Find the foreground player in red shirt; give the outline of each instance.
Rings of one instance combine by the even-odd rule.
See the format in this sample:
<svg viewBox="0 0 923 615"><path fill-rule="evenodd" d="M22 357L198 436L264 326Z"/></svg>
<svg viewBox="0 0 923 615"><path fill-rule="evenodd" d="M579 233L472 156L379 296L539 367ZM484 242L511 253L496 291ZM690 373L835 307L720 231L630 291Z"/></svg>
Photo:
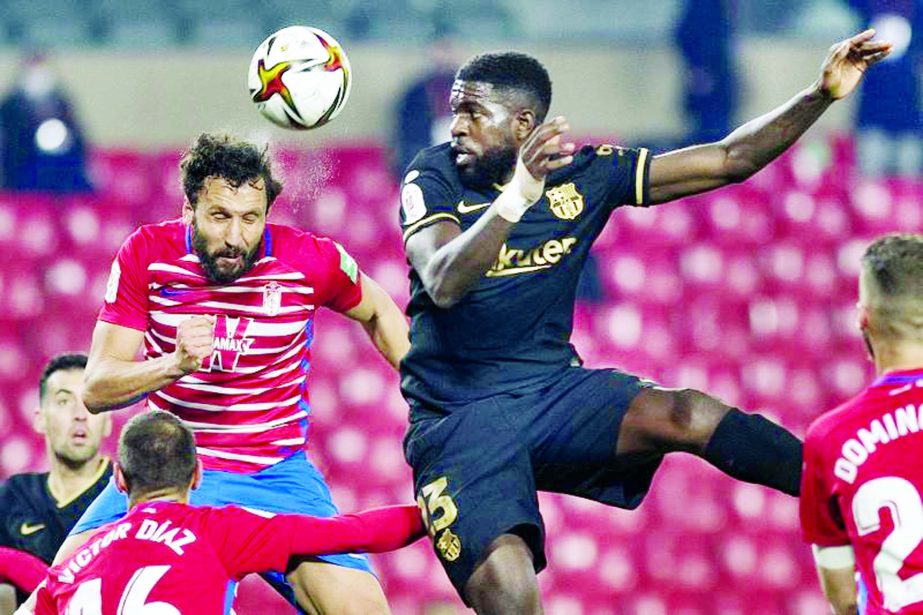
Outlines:
<svg viewBox="0 0 923 615"><path fill-rule="evenodd" d="M856 568L869 595L865 615L888 613L923 613L923 463L923 330L923 234L885 236L875 241L863 255L860 279L860 326L879 378L858 396L816 420L809 428L804 447L804 467L801 497L801 518L805 540L813 545L823 590L837 615L857 613Z"/></svg>
<svg viewBox="0 0 923 615"><path fill-rule="evenodd" d="M240 507L189 507L189 491L198 485L202 477L201 461L197 461L193 435L174 415L159 410L135 416L125 427L120 440L116 479L119 489L128 493L131 508L123 519L103 527L75 554L51 569L38 595L36 614L75 613L99 615L154 613L161 615L230 613L237 582L250 572L287 571L291 557L334 553L390 551L407 545L424 535L417 506L394 506L330 518L250 512Z"/></svg>

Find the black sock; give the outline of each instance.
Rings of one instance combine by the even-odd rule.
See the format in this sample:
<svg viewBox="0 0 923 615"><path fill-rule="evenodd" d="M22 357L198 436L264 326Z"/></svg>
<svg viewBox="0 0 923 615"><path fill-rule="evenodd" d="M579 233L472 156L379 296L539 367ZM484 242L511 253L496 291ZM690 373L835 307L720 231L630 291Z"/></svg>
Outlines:
<svg viewBox="0 0 923 615"><path fill-rule="evenodd" d="M725 473L739 480L764 485L794 496L799 496L802 466L802 442L782 427L757 414L747 414L732 408L720 422L705 449L704 459Z"/></svg>

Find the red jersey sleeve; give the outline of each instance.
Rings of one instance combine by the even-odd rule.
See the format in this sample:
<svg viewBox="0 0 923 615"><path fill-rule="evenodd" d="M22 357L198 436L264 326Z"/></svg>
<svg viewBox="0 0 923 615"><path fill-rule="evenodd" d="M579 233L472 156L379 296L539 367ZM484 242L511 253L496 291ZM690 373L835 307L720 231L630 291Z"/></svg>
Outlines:
<svg viewBox="0 0 923 615"><path fill-rule="evenodd" d="M148 318L148 295L147 264L148 248L142 228L128 237L119 250L112 264L106 288L104 303L97 318L102 321L143 331L147 330Z"/></svg>
<svg viewBox="0 0 923 615"><path fill-rule="evenodd" d="M290 557L296 555L317 555L356 552L381 552L399 548L421 537L424 532L418 508L414 506L394 506L370 510L360 513L329 518L319 518L301 515L285 515L263 516L232 506L212 511L207 527L209 538L229 574L236 579L250 573L270 570L285 571Z"/></svg>
<svg viewBox="0 0 923 615"><path fill-rule="evenodd" d="M48 568L47 564L33 554L19 550L0 546L0 582L8 581L21 590L29 594L35 589L45 576Z"/></svg>
<svg viewBox="0 0 923 615"><path fill-rule="evenodd" d="M341 245L329 239L323 238L316 238L319 271L315 283L315 294L318 304L339 312L345 312L355 307L362 300L361 279L361 273L356 262Z"/></svg>
<svg viewBox="0 0 923 615"><path fill-rule="evenodd" d="M804 444L804 464L802 478L800 501L800 514L803 538L806 542L823 546L841 546L850 544L849 538L844 526L838 506L838 501L832 485L826 479L832 471L824 461L823 448L823 438L813 431L809 431Z"/></svg>

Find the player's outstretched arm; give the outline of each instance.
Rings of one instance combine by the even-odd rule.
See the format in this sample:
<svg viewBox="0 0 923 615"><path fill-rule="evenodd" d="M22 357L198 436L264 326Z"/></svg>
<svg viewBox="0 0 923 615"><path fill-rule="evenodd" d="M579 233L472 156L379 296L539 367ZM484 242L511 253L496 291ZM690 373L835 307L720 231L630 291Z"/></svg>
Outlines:
<svg viewBox="0 0 923 615"><path fill-rule="evenodd" d="M396 369L400 361L409 350L410 346L408 325L403 313L384 289L365 274L361 277L362 297L361 302L344 314L361 323L372 341L383 357Z"/></svg>
<svg viewBox="0 0 923 615"><path fill-rule="evenodd" d="M231 576L241 576L254 572L286 569L290 558L298 556L312 556L328 554L363 552L373 553L391 551L410 544L423 536L425 532L419 508L413 505L381 507L353 514L324 518L290 514L265 517L234 507L212 511L215 518L208 523L209 539Z"/></svg>
<svg viewBox="0 0 923 615"><path fill-rule="evenodd" d="M550 121L536 127L521 147L512 179L502 193L472 226L463 233L456 224L443 222L434 224L417 232L407 240L405 249L411 264L419 275L426 290L436 305L446 309L458 302L478 281L493 264L512 227L542 195L546 174L571 163L574 147L573 143L562 143L562 136L570 129L564 117L557 117Z"/></svg>
<svg viewBox="0 0 923 615"><path fill-rule="evenodd" d="M26 593L34 591L45 576L48 566L40 559L31 553L6 547L0 547L0 582L8 581Z"/></svg>
<svg viewBox="0 0 923 615"><path fill-rule="evenodd" d="M138 330L101 321L95 327L84 378L85 386L84 401L88 409L94 413L117 409L133 403L145 394L168 385L185 375L201 367L202 361L211 354L214 338L214 317L193 317L178 325L175 352L155 359L140 361L136 359L145 334Z"/></svg>
<svg viewBox="0 0 923 615"><path fill-rule="evenodd" d="M719 142L691 147L656 156L651 163L650 176L650 203L660 203L714 189L730 183L743 181L761 169L792 145L823 113L833 102L850 94L858 85L867 69L891 53L891 42L873 42L874 30L867 30L831 47L823 64L821 74L815 83L778 108L741 126Z"/></svg>
<svg viewBox="0 0 923 615"><path fill-rule="evenodd" d="M854 556L852 546L834 547L820 547L814 544L813 549L822 589L833 610L836 615L857 615L858 611Z"/></svg>

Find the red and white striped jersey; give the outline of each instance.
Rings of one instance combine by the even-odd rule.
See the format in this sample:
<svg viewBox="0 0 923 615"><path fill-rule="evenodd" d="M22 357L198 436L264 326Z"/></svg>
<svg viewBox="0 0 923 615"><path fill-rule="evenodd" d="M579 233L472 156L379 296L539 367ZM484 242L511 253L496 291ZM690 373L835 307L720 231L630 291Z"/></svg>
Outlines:
<svg viewBox="0 0 923 615"><path fill-rule="evenodd" d="M178 220L140 227L121 247L112 268L99 320L145 332L145 358L159 357L174 352L177 325L193 315L216 315L214 352L201 369L148 396L149 406L175 413L195 432L198 451L206 469L251 472L276 463L305 448L308 418L310 410L307 383L315 310L321 305L344 313L361 301L360 273L354 260L335 242L287 226L267 224L258 259L251 270L232 283L220 285L208 280L192 247L192 229Z"/></svg>

